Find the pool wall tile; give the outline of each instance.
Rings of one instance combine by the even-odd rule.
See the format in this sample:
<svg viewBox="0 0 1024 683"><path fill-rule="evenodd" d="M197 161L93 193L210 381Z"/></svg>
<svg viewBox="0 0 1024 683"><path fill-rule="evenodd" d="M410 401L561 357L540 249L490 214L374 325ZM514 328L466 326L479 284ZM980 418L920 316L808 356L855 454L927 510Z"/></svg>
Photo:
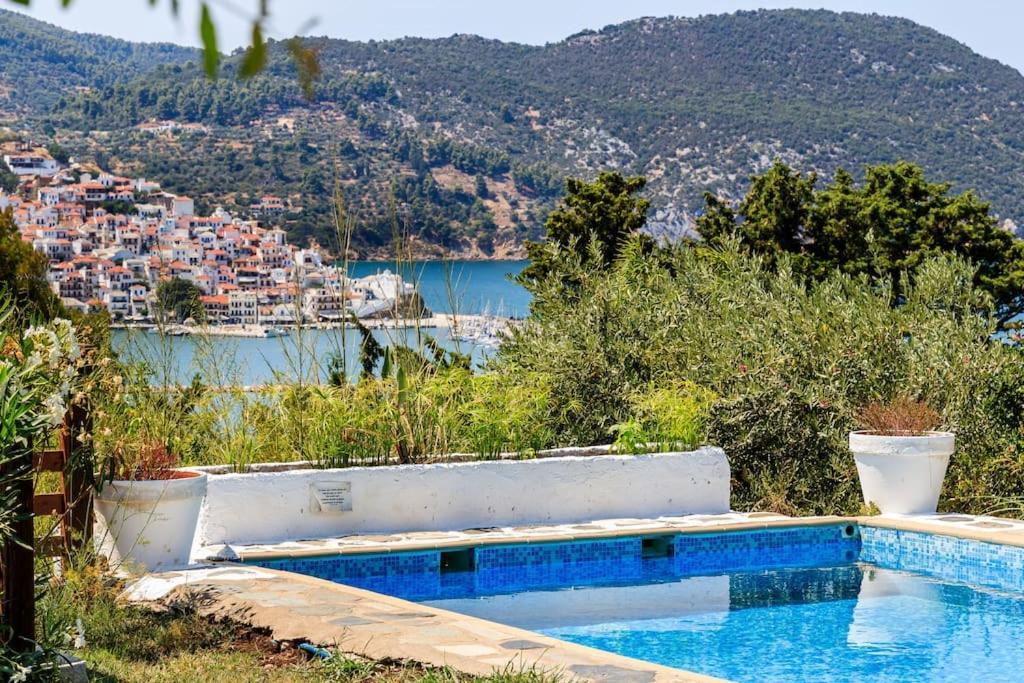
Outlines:
<svg viewBox="0 0 1024 683"><path fill-rule="evenodd" d="M544 564L574 565L605 561L626 562L638 562L641 558L641 537L629 537L619 539L481 547L477 549L476 558L477 569L484 569Z"/></svg>
<svg viewBox="0 0 1024 683"><path fill-rule="evenodd" d="M248 564L298 573L387 594L403 594L415 597L432 595L438 591L440 571L440 553L436 551L354 556L334 556L257 561Z"/></svg>
<svg viewBox="0 0 1024 683"><path fill-rule="evenodd" d="M928 574L944 579L1017 591L1024 590L1024 548L976 540L912 531L863 526L861 530L863 545L860 560L888 568Z"/></svg>
<svg viewBox="0 0 1024 683"><path fill-rule="evenodd" d="M588 585L599 582L634 579L642 576L642 537L629 537L606 540L481 547L476 550L476 590L482 592L510 592L571 584Z"/></svg>
<svg viewBox="0 0 1024 683"><path fill-rule="evenodd" d="M481 546L471 549L473 571L442 572L442 551L418 551L382 554L328 556L255 561L250 564L308 575L414 600L465 595L495 595L530 590L661 580L736 571L849 564L857 559L861 542L856 524L840 524L789 527L751 531L715 532L668 535L667 549L662 546L656 557L644 559L644 535L604 539Z"/></svg>
<svg viewBox="0 0 1024 683"><path fill-rule="evenodd" d="M848 563L856 560L862 543L856 525L841 524L820 526L784 528L742 532L680 535L675 540L675 555L678 571L685 575L754 569L767 569L781 567L801 567Z"/></svg>

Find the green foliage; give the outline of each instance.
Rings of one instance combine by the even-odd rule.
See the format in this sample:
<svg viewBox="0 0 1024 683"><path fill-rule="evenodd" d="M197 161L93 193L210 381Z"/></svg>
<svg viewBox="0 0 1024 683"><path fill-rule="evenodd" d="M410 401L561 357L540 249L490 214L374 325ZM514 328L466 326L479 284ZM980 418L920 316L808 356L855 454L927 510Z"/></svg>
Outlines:
<svg viewBox="0 0 1024 683"><path fill-rule="evenodd" d="M532 454L554 443L554 434L550 427L550 391L546 375L539 373L516 375L498 372L490 372L472 377L467 392L467 398L460 408L461 417L456 419L465 426L459 446L482 457L497 457L503 453Z"/></svg>
<svg viewBox="0 0 1024 683"><path fill-rule="evenodd" d="M34 250L31 244L22 240L11 209L0 211L0 293L5 293L13 298L14 308L23 323L51 319L62 310L60 301L50 288L47 279L48 262L42 254Z"/></svg>
<svg viewBox="0 0 1024 683"><path fill-rule="evenodd" d="M613 444L618 451L631 453L648 452L653 448L660 451L692 450L706 442L706 431L711 409L716 397L713 393L690 382L674 382L667 386L651 386L636 393L630 400L631 407L630 420L613 426L610 431L617 437Z"/></svg>
<svg viewBox="0 0 1024 683"><path fill-rule="evenodd" d="M78 562L70 568L39 606L42 632L54 646L64 648L79 630L76 620L81 619L82 634L91 648L104 651L114 656L154 663L161 659L178 653L213 648L231 639L237 627L229 622L214 622L199 615L200 598L186 596L172 604L167 611L155 612L147 606L126 604L119 594L124 587L122 582L101 572L95 563Z"/></svg>
<svg viewBox="0 0 1024 683"><path fill-rule="evenodd" d="M46 148L50 155L57 161L62 164L67 164L70 160L70 152L62 146L58 144L52 144Z"/></svg>
<svg viewBox="0 0 1024 683"><path fill-rule="evenodd" d="M812 173L806 178L777 161L768 172L751 178L751 186L735 213L728 205L709 193L705 197L706 205L705 212L697 220L698 230L706 240L712 241L727 237L739 229L743 243L756 253L774 254L779 251L798 252L810 237L805 235L817 176ZM743 219L738 225L736 212Z"/></svg>
<svg viewBox="0 0 1024 683"><path fill-rule="evenodd" d="M68 395L78 389L76 363L79 357L79 348L72 326L62 319L47 326L23 327L23 321L16 319L13 300L5 293L0 293L0 547L32 540L18 536L17 524L31 518L33 512L20 505L20 491L34 476L33 453L52 436L55 427L64 420ZM36 651L34 644L23 642L24 633L11 633L11 624L0 615L0 630L4 635L0 645L0 674L7 680L25 680L26 666L52 662L54 651L49 648ZM36 591L45 592L45 583L37 578Z"/></svg>
<svg viewBox="0 0 1024 683"><path fill-rule="evenodd" d="M85 637L85 647L74 652L88 663L90 680L108 683L198 683L234 681L269 683L468 683L556 683L566 679L558 673L523 664L510 665L483 676L471 676L447 667L435 668L413 662L377 661L332 648L328 659L307 660L295 650L284 649L265 631L229 618L212 618L202 615L209 598L201 592L184 590L159 607L129 603L123 599L124 582L99 570L96 563L78 557L62 574L38 606L39 626L43 646L64 649L80 635ZM32 677L30 683L50 679Z"/></svg>
<svg viewBox="0 0 1024 683"><path fill-rule="evenodd" d="M6 164L0 164L0 192L12 193L18 187L19 181L18 176L9 170Z"/></svg>
<svg viewBox="0 0 1024 683"><path fill-rule="evenodd" d="M531 262L518 277L518 281L528 288L534 287L536 282L555 275L562 276L559 263L568 251L585 263L593 259L602 267L607 268L615 261L624 246L645 223L650 202L636 195L645 187L646 181L643 177L626 177L617 172L603 171L593 183L575 178L566 178L566 192L561 204L550 214L545 223L546 241L527 244L527 252Z"/></svg>
<svg viewBox="0 0 1024 683"><path fill-rule="evenodd" d="M969 259L976 267L976 284L994 298L1002 322L1024 313L1024 244L998 225L987 205L970 192L951 196L949 183L929 183L920 167L906 162L868 167L864 184L856 186L851 175L840 169L834 182L816 191L816 175L803 176L778 162L767 173L753 178L750 189L735 211L723 202L708 194L706 211L696 223L703 237L713 243L738 236L742 245L753 252L773 258L781 252L797 255L792 264L800 272L820 279L834 270L892 281L899 297L904 272L911 276L926 259L938 253L955 253Z"/></svg>
<svg viewBox="0 0 1024 683"><path fill-rule="evenodd" d="M714 391L716 396L706 423L707 442L722 446L729 455L734 480L733 505L740 509L766 508L793 513L856 513L860 506L857 480L846 441L856 411L869 402L907 393L927 400L959 436L944 494L944 508L979 511L1024 489L1024 403L1024 360L1019 349L991 336L996 328L987 295L973 286L973 270L956 258L932 258L922 264L898 303L890 285L836 272L810 283L794 272L791 255L780 254L772 265L763 257L748 256L733 242L717 248L686 247L650 256L629 248L611 271L569 260L566 266L581 286L570 302L557 282L544 283L537 291L533 319L501 347L496 367L507 373L540 372L547 374L556 442L581 444L606 442L614 425L626 450L651 439L635 397L685 381ZM646 400L648 409L662 405L661 399ZM655 394L669 401L680 393Z"/></svg>
<svg viewBox="0 0 1024 683"><path fill-rule="evenodd" d="M230 360L222 353L208 359L202 353L200 373L189 387L169 391L166 384L173 372L161 368L162 353L173 359L173 344L161 345L143 334L145 347L133 352L151 359L142 364L112 367L99 389L102 407L96 415L96 451L111 473L133 467L132 457L146 444L161 444L184 464L229 464L241 469L254 462L307 460L326 467L391 464L443 459L452 453L469 453L488 458L507 452L528 456L554 443L545 375L472 374L466 356L440 350L426 338L420 350L390 345L384 355L380 378L365 374L356 384L341 380L341 370L330 384L291 382L256 392L218 389L213 385L231 383Z"/></svg>
<svg viewBox="0 0 1024 683"><path fill-rule="evenodd" d="M165 43L157 44L133 43L100 35L75 33L34 19L24 14L0 9L0 57L5 83L12 88L11 92L0 95L0 100L30 102L33 107L46 108L56 102L64 92L76 87L101 87L119 80L139 76L158 64L183 62L195 58L196 50Z"/></svg>
<svg viewBox="0 0 1024 683"><path fill-rule="evenodd" d="M205 312L200 300L202 291L199 287L190 281L179 278L170 278L159 283L156 290L156 303L159 309L172 318L174 322L182 323L189 318L201 320Z"/></svg>
<svg viewBox="0 0 1024 683"><path fill-rule="evenodd" d="M213 22L208 5L203 2L201 6L200 27L200 35L203 45L203 56L204 68L208 77L213 78L217 77L220 55L217 45L216 30Z"/></svg>

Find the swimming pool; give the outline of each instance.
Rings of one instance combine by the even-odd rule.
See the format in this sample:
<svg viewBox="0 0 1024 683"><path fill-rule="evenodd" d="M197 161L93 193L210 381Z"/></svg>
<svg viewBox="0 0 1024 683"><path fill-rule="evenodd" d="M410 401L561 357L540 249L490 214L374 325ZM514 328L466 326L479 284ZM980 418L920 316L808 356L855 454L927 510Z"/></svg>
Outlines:
<svg viewBox="0 0 1024 683"><path fill-rule="evenodd" d="M747 531L681 533L581 541L482 546L440 550L261 561L254 564L311 575L542 633L561 639L660 664L738 681L1017 681L1024 648L1024 548L930 534L841 523Z"/></svg>

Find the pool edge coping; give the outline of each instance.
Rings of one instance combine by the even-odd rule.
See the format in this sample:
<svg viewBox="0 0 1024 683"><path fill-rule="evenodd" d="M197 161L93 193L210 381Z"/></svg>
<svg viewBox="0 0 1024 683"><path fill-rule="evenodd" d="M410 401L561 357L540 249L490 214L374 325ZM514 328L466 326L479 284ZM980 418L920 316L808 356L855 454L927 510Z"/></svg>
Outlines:
<svg viewBox="0 0 1024 683"><path fill-rule="evenodd" d="M611 528L578 533L566 533L501 535L488 538L486 534L443 540L405 541L369 546L341 546L329 548L305 548L264 551L246 551L243 545L237 548L238 562L306 559L344 555L373 555L509 545L530 545L601 540L638 536L673 535L697 535L724 532L751 531L851 523L858 523L858 518L841 516L818 516L815 517L754 520L699 525L652 521L650 525Z"/></svg>

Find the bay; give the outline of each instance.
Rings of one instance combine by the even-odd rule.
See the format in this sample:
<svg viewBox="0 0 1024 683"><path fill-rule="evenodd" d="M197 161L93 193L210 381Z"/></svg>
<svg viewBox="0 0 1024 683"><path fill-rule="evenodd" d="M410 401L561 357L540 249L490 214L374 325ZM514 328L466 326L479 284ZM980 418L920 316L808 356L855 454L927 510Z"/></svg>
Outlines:
<svg viewBox="0 0 1024 683"><path fill-rule="evenodd" d="M404 263L398 266L393 262L371 261L354 261L349 263L349 272L352 277L362 277L388 270L401 273L406 280L417 284L426 304L432 311L442 313L479 314L487 313L504 317L524 318L528 313L530 294L509 278L519 274L528 264L526 260L510 261L421 261Z"/></svg>
<svg viewBox="0 0 1024 683"><path fill-rule="evenodd" d="M340 330L302 330L277 338L201 337L193 336L169 337L138 330L114 330L112 343L127 360L144 361L149 367L155 382L187 383L197 376L203 383L218 385L253 385L326 379L330 357L338 355L343 347L347 374L353 381L358 375L360 338L357 331L350 329L343 334ZM526 267L527 261L404 262L400 268L403 276L417 284L428 308L437 313L488 314L523 318L528 313L530 294L508 279ZM381 345L405 345L420 349L428 336L434 338L442 348L470 355L475 369L479 369L494 352L493 348L452 339L446 329L374 329L372 333ZM359 261L348 264L352 277L361 277L386 270L399 270L394 263Z"/></svg>

